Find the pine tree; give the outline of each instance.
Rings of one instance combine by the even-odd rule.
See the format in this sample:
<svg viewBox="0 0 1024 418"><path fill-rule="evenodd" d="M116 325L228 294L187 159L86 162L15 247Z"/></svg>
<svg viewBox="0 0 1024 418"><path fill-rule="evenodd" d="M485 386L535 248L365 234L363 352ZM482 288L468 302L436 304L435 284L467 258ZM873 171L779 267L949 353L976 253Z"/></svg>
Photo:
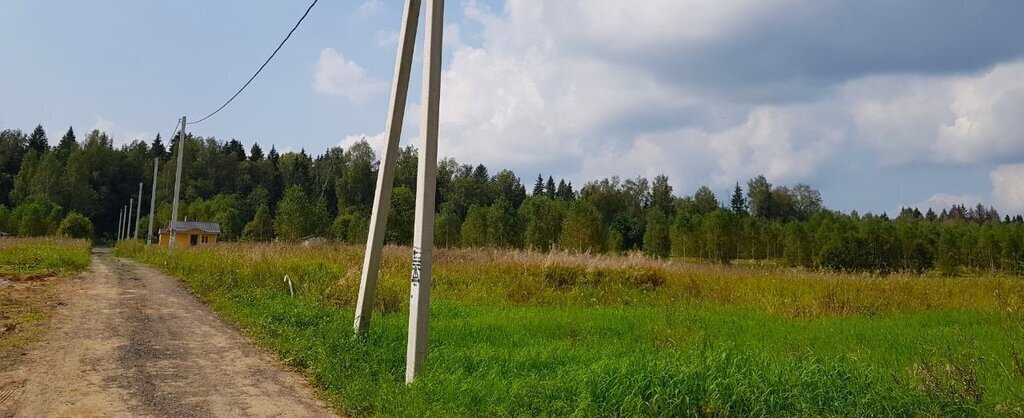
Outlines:
<svg viewBox="0 0 1024 418"><path fill-rule="evenodd" d="M554 199L556 195L556 187L553 179L550 175L545 186L545 194L549 199Z"/></svg>
<svg viewBox="0 0 1024 418"><path fill-rule="evenodd" d="M743 216L747 216L748 214L747 202L743 194L743 190L737 181L735 185L734 193L731 198L730 205L732 212L738 215Z"/></svg>
<svg viewBox="0 0 1024 418"><path fill-rule="evenodd" d="M544 181L541 175L539 173L532 192L532 196L539 197L544 195Z"/></svg>

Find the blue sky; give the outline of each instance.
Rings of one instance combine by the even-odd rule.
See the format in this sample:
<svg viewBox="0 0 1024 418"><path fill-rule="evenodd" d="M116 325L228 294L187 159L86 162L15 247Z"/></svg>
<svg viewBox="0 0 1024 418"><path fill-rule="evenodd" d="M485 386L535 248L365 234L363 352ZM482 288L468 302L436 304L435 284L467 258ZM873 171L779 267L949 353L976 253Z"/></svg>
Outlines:
<svg viewBox="0 0 1024 418"><path fill-rule="evenodd" d="M937 0L823 2L807 0L655 0L447 1L440 154L498 169L511 167L529 183L539 172L573 180L574 184L599 177L668 174L679 195L708 184L724 199L734 183L764 172L776 184L808 183L821 190L830 208L891 213L902 204L943 207L956 202L992 204L1005 213L1024 213L1024 42L1024 3L1008 0ZM215 109L247 79L306 8L307 1L269 2L45 1L7 0L0 10L0 129L46 127L53 141L71 124L80 135L95 127L109 132L120 143L168 132L180 114L195 119ZM365 137L380 146L402 8L399 0L322 0L273 62L229 108L191 130L195 134L315 153ZM413 144L418 133L418 80L412 88L405 138Z"/></svg>

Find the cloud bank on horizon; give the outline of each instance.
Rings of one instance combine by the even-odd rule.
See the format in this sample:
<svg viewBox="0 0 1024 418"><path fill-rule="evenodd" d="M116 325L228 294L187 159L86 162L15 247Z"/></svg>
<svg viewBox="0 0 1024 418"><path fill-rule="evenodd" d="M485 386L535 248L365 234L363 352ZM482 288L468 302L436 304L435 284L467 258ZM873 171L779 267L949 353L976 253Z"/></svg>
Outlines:
<svg viewBox="0 0 1024 418"><path fill-rule="evenodd" d="M702 0L648 0L641 2L508 0L499 10L471 0L455 11L480 27L478 45L458 44L447 64L443 79L441 153L465 161L485 161L490 165L516 168L521 172L556 172L573 178L590 179L613 175L670 175L678 189L689 190L706 183L720 190L762 173L778 183L809 182L858 155L860 168L918 166L991 166L991 196L936 194L919 204L939 208L958 202L987 201L1012 211L1024 211L1024 46L1023 3L1010 1L943 2L925 1L820 2L796 0L749 0L725 2Z"/></svg>

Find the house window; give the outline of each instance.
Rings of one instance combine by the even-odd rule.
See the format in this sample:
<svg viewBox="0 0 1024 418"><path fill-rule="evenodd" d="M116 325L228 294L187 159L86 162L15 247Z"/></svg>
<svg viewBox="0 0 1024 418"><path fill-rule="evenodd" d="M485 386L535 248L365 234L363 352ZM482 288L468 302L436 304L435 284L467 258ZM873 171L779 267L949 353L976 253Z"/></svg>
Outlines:
<svg viewBox="0 0 1024 418"><path fill-rule="evenodd" d="M205 235L204 234L201 238L201 243L205 244L209 242L208 239L209 237Z"/></svg>

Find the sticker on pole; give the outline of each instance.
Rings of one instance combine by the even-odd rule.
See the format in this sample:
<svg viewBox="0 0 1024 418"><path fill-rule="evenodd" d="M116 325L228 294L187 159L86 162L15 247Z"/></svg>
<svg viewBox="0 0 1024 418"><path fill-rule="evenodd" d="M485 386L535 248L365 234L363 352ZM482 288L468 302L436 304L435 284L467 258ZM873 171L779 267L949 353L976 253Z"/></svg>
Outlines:
<svg viewBox="0 0 1024 418"><path fill-rule="evenodd" d="M413 247L413 254L412 265L411 282L414 284L418 284L420 280L422 261L422 250L418 247Z"/></svg>

